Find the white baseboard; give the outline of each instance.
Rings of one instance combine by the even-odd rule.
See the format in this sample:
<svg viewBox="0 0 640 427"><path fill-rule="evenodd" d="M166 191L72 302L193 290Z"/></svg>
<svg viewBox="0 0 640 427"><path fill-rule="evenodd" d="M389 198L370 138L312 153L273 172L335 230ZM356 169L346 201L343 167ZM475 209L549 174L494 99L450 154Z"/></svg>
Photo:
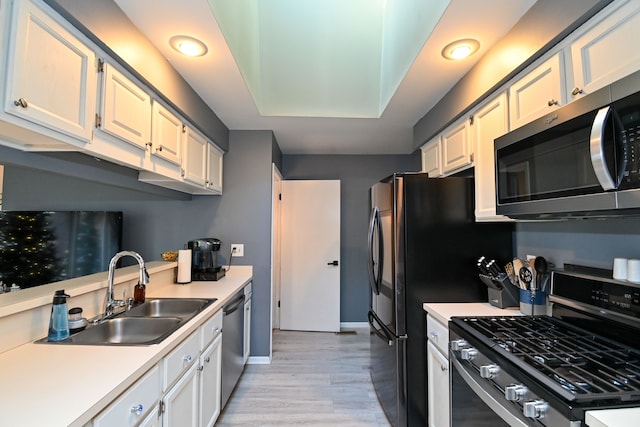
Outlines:
<svg viewBox="0 0 640 427"><path fill-rule="evenodd" d="M348 329L357 329L366 328L370 327L368 322L341 322L340 325L341 330Z"/></svg>
<svg viewBox="0 0 640 427"><path fill-rule="evenodd" d="M250 356L247 361L247 364L253 364L257 365L262 364L271 364L271 356Z"/></svg>

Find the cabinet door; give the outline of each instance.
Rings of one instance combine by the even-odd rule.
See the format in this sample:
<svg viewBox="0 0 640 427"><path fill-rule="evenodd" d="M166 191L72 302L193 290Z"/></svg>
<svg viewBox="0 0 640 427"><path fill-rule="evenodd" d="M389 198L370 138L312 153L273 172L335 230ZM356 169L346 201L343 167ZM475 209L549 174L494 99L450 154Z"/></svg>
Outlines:
<svg viewBox="0 0 640 427"><path fill-rule="evenodd" d="M200 358L199 401L200 399L200 427L210 427L214 425L220 413L221 399L221 349L222 335L219 333L217 337L202 354Z"/></svg>
<svg viewBox="0 0 640 427"><path fill-rule="evenodd" d="M454 171L462 169L473 164L472 155L472 147L470 141L469 122L467 119L463 119L449 127L444 131L441 138L442 156L442 169L444 176Z"/></svg>
<svg viewBox="0 0 640 427"><path fill-rule="evenodd" d="M152 101L152 132L151 139L152 145L151 154L178 165L181 165L181 145L183 130L184 130L182 121L170 111L156 101Z"/></svg>
<svg viewBox="0 0 640 427"><path fill-rule="evenodd" d="M428 174L429 177L438 177L442 176L442 172L440 154L440 139L439 137L429 142L422 147L422 171Z"/></svg>
<svg viewBox="0 0 640 427"><path fill-rule="evenodd" d="M494 140L508 131L508 113L506 93L502 93L479 108L473 115L474 120L471 129L472 134L475 145L474 167L475 187L475 212L476 220L509 220L503 216L496 215L496 194L494 154Z"/></svg>
<svg viewBox="0 0 640 427"><path fill-rule="evenodd" d="M450 426L450 400L449 393L450 389L449 366L448 360L430 341L427 345L428 391L427 397L428 401L428 427L437 427Z"/></svg>
<svg viewBox="0 0 640 427"><path fill-rule="evenodd" d="M13 27L9 42L10 47L4 107L5 111L11 114L77 138L83 141L90 141L92 134L96 104L97 84L96 54L70 32L30 1L14 1Z"/></svg>
<svg viewBox="0 0 640 427"><path fill-rule="evenodd" d="M244 364L246 364L248 360L250 353L250 337L251 331L250 327L251 317L251 299L247 299L244 305L244 340L243 344Z"/></svg>
<svg viewBox="0 0 640 427"><path fill-rule="evenodd" d="M221 193L222 191L223 156L223 152L214 145L212 144L208 144L208 158L207 181L207 188L217 193Z"/></svg>
<svg viewBox="0 0 640 427"><path fill-rule="evenodd" d="M198 364L194 364L178 381L166 394L163 399L164 405L164 410L162 414L162 423L163 427L197 426L198 420L198 380L197 372Z"/></svg>
<svg viewBox="0 0 640 427"><path fill-rule="evenodd" d="M187 127L184 136L184 141L185 147L183 159L183 168L182 172L184 180L199 186L205 187L207 179L207 160L209 143L203 136L189 127Z"/></svg>
<svg viewBox="0 0 640 427"><path fill-rule="evenodd" d="M564 74L560 52L547 60L513 84L509 89L509 101L510 123L512 130L546 114L565 104L564 95L565 91L564 80Z"/></svg>
<svg viewBox="0 0 640 427"><path fill-rule="evenodd" d="M101 102L101 127L106 132L138 147L144 149L150 141L151 125L151 103L150 96L136 84L109 64L105 62L103 70L102 97Z"/></svg>
<svg viewBox="0 0 640 427"><path fill-rule="evenodd" d="M611 6L614 10L607 8L584 26L589 28L570 45L571 60L573 67L573 82L571 96L579 97L592 92L627 75L640 69L640 49L630 47L630 41L639 39L640 17L640 3L636 1L623 1Z"/></svg>

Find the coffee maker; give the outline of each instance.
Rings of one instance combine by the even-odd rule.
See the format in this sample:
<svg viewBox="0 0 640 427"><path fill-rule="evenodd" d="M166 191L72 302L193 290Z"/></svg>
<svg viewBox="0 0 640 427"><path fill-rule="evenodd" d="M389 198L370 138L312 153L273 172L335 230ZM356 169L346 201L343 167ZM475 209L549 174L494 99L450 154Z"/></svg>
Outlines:
<svg viewBox="0 0 640 427"><path fill-rule="evenodd" d="M203 238L187 241L187 248L192 250L192 270L191 279L194 281L215 281L220 279L225 276L225 270L218 265L217 255L221 245L221 240L214 238Z"/></svg>

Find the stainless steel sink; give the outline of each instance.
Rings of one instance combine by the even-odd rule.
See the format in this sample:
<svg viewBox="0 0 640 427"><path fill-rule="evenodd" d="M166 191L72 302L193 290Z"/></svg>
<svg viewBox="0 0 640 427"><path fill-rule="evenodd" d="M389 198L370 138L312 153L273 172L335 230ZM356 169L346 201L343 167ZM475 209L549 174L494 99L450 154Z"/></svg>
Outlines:
<svg viewBox="0 0 640 427"><path fill-rule="evenodd" d="M147 318L141 317L120 317L107 320L70 337L69 344L92 345L147 345L159 343L167 337L179 327L184 320L178 317Z"/></svg>
<svg viewBox="0 0 640 427"><path fill-rule="evenodd" d="M71 336L69 339L51 344L104 345L110 346L115 345L127 345L131 346L150 345L160 343L192 318L218 299L188 298L159 298L157 299L149 299L144 303L115 317L103 321ZM36 343L49 343L46 338L36 341Z"/></svg>
<svg viewBox="0 0 640 427"><path fill-rule="evenodd" d="M215 299L194 299L188 298L180 299L168 298L166 299L152 299L126 312L125 316L130 317L178 317L182 318L187 317L192 317L210 304L217 300Z"/></svg>

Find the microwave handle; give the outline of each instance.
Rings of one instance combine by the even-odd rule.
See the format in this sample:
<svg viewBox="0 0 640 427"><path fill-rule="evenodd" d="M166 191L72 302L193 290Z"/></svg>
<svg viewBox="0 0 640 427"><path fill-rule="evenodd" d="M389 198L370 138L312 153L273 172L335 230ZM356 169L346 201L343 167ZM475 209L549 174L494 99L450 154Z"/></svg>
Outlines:
<svg viewBox="0 0 640 427"><path fill-rule="evenodd" d="M616 190L616 185L607 167L604 151L604 139L605 127L612 110L609 105L600 109L597 113L592 125L590 137L590 148L591 160L597 179L604 190Z"/></svg>

